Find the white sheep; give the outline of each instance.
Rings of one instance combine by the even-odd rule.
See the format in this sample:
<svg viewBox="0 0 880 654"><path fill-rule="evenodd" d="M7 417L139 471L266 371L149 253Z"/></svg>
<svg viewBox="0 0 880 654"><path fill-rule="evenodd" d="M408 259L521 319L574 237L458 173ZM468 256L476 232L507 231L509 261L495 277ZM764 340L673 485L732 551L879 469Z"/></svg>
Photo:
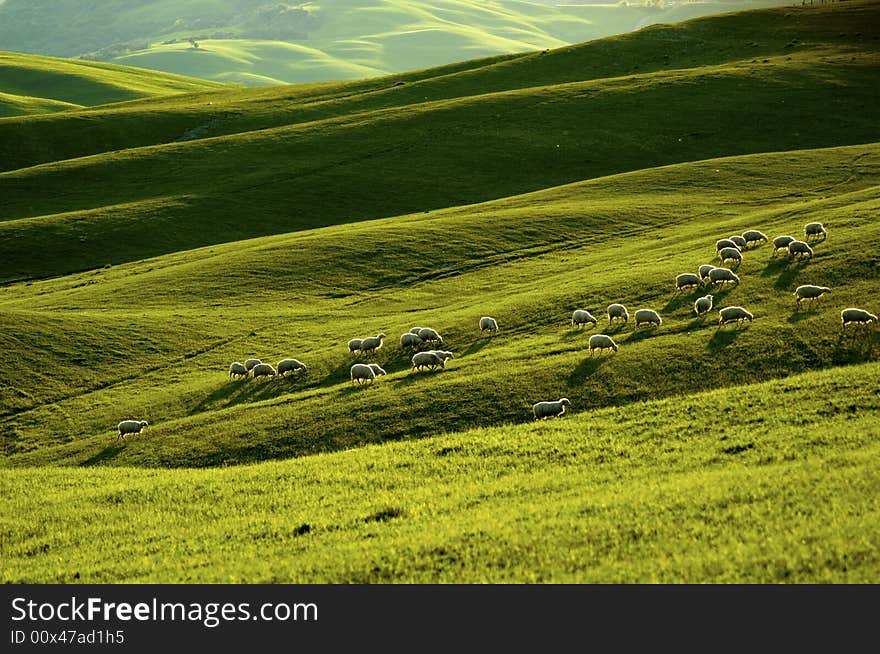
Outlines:
<svg viewBox="0 0 880 654"><path fill-rule="evenodd" d="M768 237L758 230L748 230L742 233L742 238L745 242L746 247L753 245L757 246L759 243L768 241Z"/></svg>
<svg viewBox="0 0 880 654"><path fill-rule="evenodd" d="M363 339L356 338L349 340L348 344L349 350L351 354L357 354L361 349Z"/></svg>
<svg viewBox="0 0 880 654"><path fill-rule="evenodd" d="M297 359L287 358L278 362L277 367L277 374L280 376L284 376L289 372L298 373L300 372L305 373L307 370L307 366Z"/></svg>
<svg viewBox="0 0 880 654"><path fill-rule="evenodd" d="M780 250L788 250L789 244L795 241L796 239L789 235L782 235L774 238L773 241L774 248L772 253L772 257L775 257Z"/></svg>
<svg viewBox="0 0 880 654"><path fill-rule="evenodd" d="M742 264L742 255L740 250L736 248L728 248L724 248L718 253L722 264L726 263L728 261L733 261L738 264Z"/></svg>
<svg viewBox="0 0 880 654"><path fill-rule="evenodd" d="M350 371L351 384L356 382L360 385L367 383L372 383L376 377L376 372L370 364L357 363L351 366Z"/></svg>
<svg viewBox="0 0 880 654"><path fill-rule="evenodd" d="M261 377L273 377L277 375L277 371L271 364L265 363L260 363L253 367L252 372L251 370L254 379Z"/></svg>
<svg viewBox="0 0 880 654"><path fill-rule="evenodd" d="M439 333L435 330L431 328L421 328L418 334L421 339L425 342L439 345L443 345L443 340Z"/></svg>
<svg viewBox="0 0 880 654"><path fill-rule="evenodd" d="M709 272L709 277L710 283L714 285L722 285L728 283L732 283L737 286L740 282L739 277L729 269L725 268L715 268Z"/></svg>
<svg viewBox="0 0 880 654"><path fill-rule="evenodd" d="M659 327L662 323L662 320L659 314L655 311L651 309L639 309L634 313L636 329L642 324L653 324Z"/></svg>
<svg viewBox="0 0 880 654"><path fill-rule="evenodd" d="M250 358L245 361L245 367L247 371L251 371L254 367L262 362L260 359Z"/></svg>
<svg viewBox="0 0 880 654"><path fill-rule="evenodd" d="M607 306L607 311L609 318L609 324L611 324L615 318L622 319L624 323L627 323L629 316L628 312L624 305L616 303Z"/></svg>
<svg viewBox="0 0 880 654"><path fill-rule="evenodd" d="M590 356L593 356L595 350L611 349L615 352L619 351L617 345L610 336L603 334L595 334L590 337L589 342Z"/></svg>
<svg viewBox="0 0 880 654"><path fill-rule="evenodd" d="M581 309L575 309L572 314L571 325L579 328L588 323L592 323L595 327L598 321L589 311Z"/></svg>
<svg viewBox="0 0 880 654"><path fill-rule="evenodd" d="M363 340L360 347L361 352L365 354L374 354L376 350L382 347L384 339L386 335L383 332L374 337L369 337Z"/></svg>
<svg viewBox="0 0 880 654"><path fill-rule="evenodd" d="M676 293L681 292L688 288L698 288L702 286L702 280L699 275L692 273L683 273L678 275L675 280L676 288Z"/></svg>
<svg viewBox="0 0 880 654"><path fill-rule="evenodd" d="M229 371L229 376L230 378L242 376L243 377L248 377L248 371L244 364L236 361L230 364Z"/></svg>
<svg viewBox="0 0 880 654"><path fill-rule="evenodd" d="M821 241L827 238L827 232L822 223L816 222L812 222L805 225L805 234L807 241L813 237L821 237Z"/></svg>
<svg viewBox="0 0 880 654"><path fill-rule="evenodd" d="M131 420L124 420L118 423L118 431L117 440L122 437L122 440L126 440L126 434L140 434L145 427L149 424L147 421Z"/></svg>
<svg viewBox="0 0 880 654"><path fill-rule="evenodd" d="M813 285L802 285L797 287L794 293L796 297L796 303L799 308L802 300L808 299L812 303L822 297L826 293L830 292L831 288Z"/></svg>
<svg viewBox="0 0 880 654"><path fill-rule="evenodd" d="M493 334L497 334L498 328L497 321L491 317L485 316L480 318L479 325L481 335L484 331L488 330L492 331Z"/></svg>
<svg viewBox="0 0 880 654"><path fill-rule="evenodd" d="M708 279L709 273L716 266L709 264L704 264L698 267L699 275L702 282Z"/></svg>
<svg viewBox="0 0 880 654"><path fill-rule="evenodd" d="M436 357L439 362L439 366L445 368L445 364L447 360L454 358L452 351L431 350L427 352L432 354ZM433 370L437 365L432 365Z"/></svg>
<svg viewBox="0 0 880 654"><path fill-rule="evenodd" d="M410 332L408 332L401 335L400 342L401 348L406 348L417 349L423 342L421 338L417 334Z"/></svg>
<svg viewBox="0 0 880 654"><path fill-rule="evenodd" d="M716 246L716 252L720 252L723 248L727 247L731 247L739 249L739 247L736 242L728 238L723 238L716 241L715 248Z"/></svg>
<svg viewBox="0 0 880 654"><path fill-rule="evenodd" d="M719 326L734 322L738 324L746 320L752 323L753 315L741 306L728 306L719 310Z"/></svg>
<svg viewBox="0 0 880 654"><path fill-rule="evenodd" d="M536 420L545 419L551 417L561 417L565 412L565 407L571 405L570 399L562 398L556 401L544 401L534 404L532 408Z"/></svg>
<svg viewBox="0 0 880 654"><path fill-rule="evenodd" d="M694 310L697 315L703 317L712 309L713 303L713 297L710 293L697 299L694 304Z"/></svg>
<svg viewBox="0 0 880 654"><path fill-rule="evenodd" d="M728 238L735 243L737 247L741 249L745 249L748 245L747 241L743 236L737 235L733 235Z"/></svg>
<svg viewBox="0 0 880 654"><path fill-rule="evenodd" d="M375 377L382 376L387 374L385 370L377 364L373 363L367 364L373 371Z"/></svg>
<svg viewBox="0 0 880 654"><path fill-rule="evenodd" d="M438 366L445 367L445 359L441 358L435 351L426 351L416 353L411 360L413 370L420 370L424 368L429 368L434 369Z"/></svg>
<svg viewBox="0 0 880 654"><path fill-rule="evenodd" d="M841 317L842 325L845 326L849 324L868 325L878 322L878 316L870 313L868 311L858 308L846 308L841 311Z"/></svg>
<svg viewBox="0 0 880 654"><path fill-rule="evenodd" d="M812 259L813 251L811 247L805 242L797 240L793 240L788 246L789 256L790 259L807 257L807 258Z"/></svg>

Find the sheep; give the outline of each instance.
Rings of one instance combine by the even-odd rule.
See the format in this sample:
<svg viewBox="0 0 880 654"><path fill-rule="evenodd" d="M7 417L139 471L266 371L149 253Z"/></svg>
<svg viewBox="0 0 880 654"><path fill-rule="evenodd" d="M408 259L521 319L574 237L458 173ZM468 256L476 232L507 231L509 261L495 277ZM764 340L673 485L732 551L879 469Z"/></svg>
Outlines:
<svg viewBox="0 0 880 654"><path fill-rule="evenodd" d="M423 342L421 338L417 334L410 332L408 332L401 335L400 342L401 348L408 348L417 349Z"/></svg>
<svg viewBox="0 0 880 654"><path fill-rule="evenodd" d="M245 367L247 371L251 371L254 367L263 362L259 359L251 358L245 361Z"/></svg>
<svg viewBox="0 0 880 654"><path fill-rule="evenodd" d="M768 237L758 230L748 230L742 233L742 238L745 242L745 247L748 247L752 245L756 246L762 242L768 242Z"/></svg>
<svg viewBox="0 0 880 654"><path fill-rule="evenodd" d="M425 351L416 353L411 360L413 370L420 370L429 367L433 370L438 366L445 367L445 358L438 355L436 351Z"/></svg>
<svg viewBox="0 0 880 654"><path fill-rule="evenodd" d="M565 412L565 407L571 405L570 399L562 398L556 401L544 401L534 404L532 408L536 420L545 419L551 417L561 417Z"/></svg>
<svg viewBox="0 0 880 654"><path fill-rule="evenodd" d="M229 377L231 378L240 376L244 377L248 377L248 371L244 364L236 361L231 364L229 368Z"/></svg>
<svg viewBox="0 0 880 654"><path fill-rule="evenodd" d="M418 335L421 330L425 328L421 327L415 327L410 330L410 333L417 335Z"/></svg>
<svg viewBox="0 0 880 654"><path fill-rule="evenodd" d="M747 241L743 236L737 235L733 235L727 238L735 243L738 248L743 249L747 247Z"/></svg>
<svg viewBox="0 0 880 654"><path fill-rule="evenodd" d="M775 257L780 250L788 250L789 244L795 241L796 239L789 235L783 235L773 238L774 249L771 257Z"/></svg>
<svg viewBox="0 0 880 654"><path fill-rule="evenodd" d="M382 376L387 374L385 370L377 364L371 363L372 364L367 364L372 370L375 376L375 377Z"/></svg>
<svg viewBox="0 0 880 654"><path fill-rule="evenodd" d="M453 353L449 351L431 350L426 352L428 352L434 355L437 359L439 363L430 365L432 369L435 369L438 364L441 367L445 368L445 364L448 359L454 358Z"/></svg>
<svg viewBox="0 0 880 654"><path fill-rule="evenodd" d="M149 424L147 421L133 420L124 420L118 423L118 431L117 440L122 437L122 440L126 440L126 434L140 434L145 427Z"/></svg>
<svg viewBox="0 0 880 654"><path fill-rule="evenodd" d="M254 379L261 377L273 377L278 374L275 368L271 366L271 364L264 363L260 363L255 366L252 370L252 374Z"/></svg>
<svg viewBox="0 0 880 654"><path fill-rule="evenodd" d="M443 345L443 340L439 333L435 330L431 328L421 328L418 334L421 339L425 342L439 345Z"/></svg>
<svg viewBox="0 0 880 654"><path fill-rule="evenodd" d="M609 324L611 324L615 318L619 318L623 320L624 324L628 322L629 315L625 307L621 304L614 303L607 307L607 311L609 318Z"/></svg>
<svg viewBox="0 0 880 654"><path fill-rule="evenodd" d="M635 312L635 325L637 329L642 324L653 324L659 327L662 323L662 319L657 312L651 309L640 309Z"/></svg>
<svg viewBox="0 0 880 654"><path fill-rule="evenodd" d="M493 334L497 334L498 328L497 321L491 317L485 316L480 318L479 325L481 335L484 331L488 330L492 331Z"/></svg>
<svg viewBox="0 0 880 654"><path fill-rule="evenodd" d="M726 268L715 268L709 272L709 279L711 284L716 285L730 283L737 285L741 282L738 276L730 270Z"/></svg>
<svg viewBox="0 0 880 654"><path fill-rule="evenodd" d="M675 281L676 285L676 293L682 292L687 288L698 288L702 286L702 280L699 275L692 273L682 273L677 276Z"/></svg>
<svg viewBox="0 0 880 654"><path fill-rule="evenodd" d="M611 349L615 352L619 351L617 345L610 336L603 334L595 334L590 337L589 342L590 356L592 357L595 350Z"/></svg>
<svg viewBox="0 0 880 654"><path fill-rule="evenodd" d="M592 323L594 327L597 325L597 320L589 311L582 309L576 309L572 314L571 325L580 328L587 323Z"/></svg>
<svg viewBox="0 0 880 654"><path fill-rule="evenodd" d="M845 326L849 324L868 325L878 322L878 316L870 313L865 310L857 308L847 308L841 311L841 317L842 325Z"/></svg>
<svg viewBox="0 0 880 654"><path fill-rule="evenodd" d="M356 339L351 339L348 343L349 350L351 354L357 354L361 349L363 339L354 338Z"/></svg>
<svg viewBox="0 0 880 654"><path fill-rule="evenodd" d="M350 375L351 383L357 382L360 386L368 382L372 384L377 375L371 364L356 363L350 367Z"/></svg>
<svg viewBox="0 0 880 654"><path fill-rule="evenodd" d="M797 240L794 240L788 245L789 259L800 258L806 257L812 260L813 252L811 247L805 242Z"/></svg>
<svg viewBox="0 0 880 654"><path fill-rule="evenodd" d="M719 310L719 327L734 321L738 324L746 320L752 323L753 315L742 307L738 306L728 306Z"/></svg>
<svg viewBox="0 0 880 654"><path fill-rule="evenodd" d="M811 239L811 237L821 237L821 241L827 239L827 231L821 223L817 222L813 222L805 225L805 235L807 240Z"/></svg>
<svg viewBox="0 0 880 654"><path fill-rule="evenodd" d="M296 359L288 358L278 362L277 367L277 374L280 376L284 376L289 372L297 373L301 372L305 373L307 369L306 365Z"/></svg>
<svg viewBox="0 0 880 654"><path fill-rule="evenodd" d="M796 297L796 303L799 309L802 300L809 299L811 304L832 289L826 287L811 285L802 285L797 287L794 293Z"/></svg>
<svg viewBox="0 0 880 654"><path fill-rule="evenodd" d="M718 252L722 265L728 261L733 261L738 264L742 264L742 255L740 249L727 247Z"/></svg>
<svg viewBox="0 0 880 654"><path fill-rule="evenodd" d="M712 309L713 303L713 297L710 293L697 299L694 304L694 310L697 316L703 317Z"/></svg>
<svg viewBox="0 0 880 654"><path fill-rule="evenodd" d="M700 278L703 282L707 280L709 275L710 271L716 267L710 264L703 264L698 269Z"/></svg>
<svg viewBox="0 0 880 654"><path fill-rule="evenodd" d="M716 241L715 248L716 246L716 252L720 252L723 248L727 247L731 247L739 249L739 246L732 240L727 238L723 238Z"/></svg>
<svg viewBox="0 0 880 654"><path fill-rule="evenodd" d="M381 348L383 344L383 340L386 336L383 332L374 337L369 337L363 340L360 347L361 352L366 355L375 353L377 349Z"/></svg>

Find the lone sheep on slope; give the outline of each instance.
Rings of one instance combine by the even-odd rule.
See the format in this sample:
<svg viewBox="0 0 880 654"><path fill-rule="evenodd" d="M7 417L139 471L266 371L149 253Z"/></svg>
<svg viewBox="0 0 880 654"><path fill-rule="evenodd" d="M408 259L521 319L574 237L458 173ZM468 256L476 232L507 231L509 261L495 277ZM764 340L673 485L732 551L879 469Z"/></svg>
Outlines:
<svg viewBox="0 0 880 654"><path fill-rule="evenodd" d="M738 306L730 306L719 309L719 326L734 322L739 324L747 320L752 323L753 315L742 307Z"/></svg>
<svg viewBox="0 0 880 654"><path fill-rule="evenodd" d="M590 356L592 357L595 350L611 349L615 352L619 351L617 345L610 336L603 334L595 334L590 337L589 342Z"/></svg>
<svg viewBox="0 0 880 654"><path fill-rule="evenodd" d="M374 337L369 337L363 340L360 347L361 352L366 355L375 353L377 349L381 348L383 344L383 340L386 336L383 332Z"/></svg>
<svg viewBox="0 0 880 654"><path fill-rule="evenodd" d="M870 313L868 311L858 308L846 308L841 311L841 317L842 325L845 326L849 324L865 325L876 324L878 321L878 316Z"/></svg>
<svg viewBox="0 0 880 654"><path fill-rule="evenodd" d="M781 250L788 250L789 245L797 239L789 235L782 235L774 238L773 241L774 248L772 253L772 257L776 257L777 253Z"/></svg>
<svg viewBox="0 0 880 654"><path fill-rule="evenodd" d="M634 315L636 328L643 324L652 324L657 326L661 326L662 320L659 314L655 311L651 309L641 309L636 311Z"/></svg>
<svg viewBox="0 0 880 654"><path fill-rule="evenodd" d="M235 361L231 364L229 368L229 378L238 377L248 377L248 370L245 365L240 362Z"/></svg>
<svg viewBox="0 0 880 654"><path fill-rule="evenodd" d="M744 236L737 235L733 235L728 238L735 243L738 248L743 249L747 247L747 242Z"/></svg>
<svg viewBox="0 0 880 654"><path fill-rule="evenodd" d="M739 277L729 269L725 268L715 268L710 271L709 276L710 283L716 286L731 283L737 286L740 282Z"/></svg>
<svg viewBox="0 0 880 654"><path fill-rule="evenodd" d="M297 359L287 358L278 362L277 367L277 374L280 376L285 376L287 372L298 373L300 372L305 373L307 370L307 366Z"/></svg>
<svg viewBox="0 0 880 654"><path fill-rule="evenodd" d="M802 300L810 300L811 304L820 298L826 293L830 292L831 289L827 287L812 285L801 285L796 288L795 293L797 306L800 307Z"/></svg>
<svg viewBox="0 0 880 654"><path fill-rule="evenodd" d="M815 237L820 240L823 240L827 238L827 230L820 222L812 222L805 225L805 234L807 241Z"/></svg>
<svg viewBox="0 0 880 654"><path fill-rule="evenodd" d="M813 255L813 250L806 242L795 240L788 244L789 257L790 259L799 258L807 258L812 259Z"/></svg>
<svg viewBox="0 0 880 654"><path fill-rule="evenodd" d="M250 358L245 361L245 367L247 371L251 371L254 367L262 362L260 359Z"/></svg>
<svg viewBox="0 0 880 654"><path fill-rule="evenodd" d="M713 297L710 293L697 299L694 304L694 310L697 315L701 317L705 316L712 308L713 304Z"/></svg>
<svg viewBox="0 0 880 654"><path fill-rule="evenodd" d="M401 347L405 349L408 348L413 349L417 349L423 342L421 338L417 334L410 332L408 332L401 335L400 342Z"/></svg>
<svg viewBox="0 0 880 654"><path fill-rule="evenodd" d="M571 325L579 328L588 323L592 323L595 327L597 324L597 320L589 311L581 309L575 309L572 315Z"/></svg>
<svg viewBox="0 0 880 654"><path fill-rule="evenodd" d="M758 230L747 230L742 235L746 248L753 245L756 246L762 242L768 242L768 237Z"/></svg>
<svg viewBox="0 0 880 654"><path fill-rule="evenodd" d="M539 402L533 405L533 413L536 420L552 417L561 417L565 412L565 407L571 405L570 399L562 398L556 401L545 401Z"/></svg>
<svg viewBox="0 0 880 654"><path fill-rule="evenodd" d="M702 280L699 275L692 273L682 273L677 276L675 281L676 285L676 293L681 292L689 288L699 288L702 284Z"/></svg>
<svg viewBox="0 0 880 654"><path fill-rule="evenodd" d="M624 305L616 303L607 306L607 311L609 319L609 324L611 324L614 319L621 319L625 323L627 323L629 316L628 312Z"/></svg>
<svg viewBox="0 0 880 654"><path fill-rule="evenodd" d="M479 325L481 334L487 330L491 331L493 334L497 334L498 328L497 321L491 317L485 316L480 318Z"/></svg>
<svg viewBox="0 0 880 654"><path fill-rule="evenodd" d="M356 382L360 385L373 382L377 376L375 371L370 364L357 363L351 366L350 372L351 384Z"/></svg>
<svg viewBox="0 0 880 654"><path fill-rule="evenodd" d="M351 339L348 343L349 350L351 354L356 354L360 352L363 339L354 338L356 339Z"/></svg>
<svg viewBox="0 0 880 654"><path fill-rule="evenodd" d="M126 434L140 434L145 427L149 424L147 421L131 420L123 420L118 425L118 431L117 440L122 437L122 440L126 440Z"/></svg>
<svg viewBox="0 0 880 654"><path fill-rule="evenodd" d="M738 264L742 264L742 255L740 250L736 248L727 248L723 248L719 253L722 265L728 261L733 261Z"/></svg>
<svg viewBox="0 0 880 654"><path fill-rule="evenodd" d="M265 363L260 363L255 366L252 370L252 374L254 379L261 377L274 377L278 374L275 368L269 364Z"/></svg>

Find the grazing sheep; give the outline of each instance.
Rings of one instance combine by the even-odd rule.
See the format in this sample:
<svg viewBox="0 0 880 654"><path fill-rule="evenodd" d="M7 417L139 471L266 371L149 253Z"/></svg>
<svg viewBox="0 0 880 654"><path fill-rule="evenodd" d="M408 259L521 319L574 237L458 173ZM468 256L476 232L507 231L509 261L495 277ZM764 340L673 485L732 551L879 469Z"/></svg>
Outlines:
<svg viewBox="0 0 880 654"><path fill-rule="evenodd" d="M727 238L723 238L716 241L715 248L716 246L716 252L720 252L723 248L727 247L731 247L739 249L739 247L736 242L732 240Z"/></svg>
<svg viewBox="0 0 880 654"><path fill-rule="evenodd" d="M733 235L728 238L735 243L738 248L743 249L747 247L747 242L744 236L737 235Z"/></svg>
<svg viewBox="0 0 880 654"><path fill-rule="evenodd" d="M719 309L719 326L734 322L738 324L746 320L752 323L753 315L742 307L738 306L730 306Z"/></svg>
<svg viewBox="0 0 880 654"><path fill-rule="evenodd" d="M359 339L355 338L356 339L351 339L348 343L349 350L351 354L357 354L361 349L363 339Z"/></svg>
<svg viewBox="0 0 880 654"><path fill-rule="evenodd" d="M277 368L277 374L284 377L286 373L291 372L296 373L301 372L305 373L307 369L306 365L296 359L289 358L278 361Z"/></svg>
<svg viewBox="0 0 880 654"><path fill-rule="evenodd" d="M629 316L627 309L621 304L614 303L607 307L607 311L609 318L609 325L616 318L622 319L624 323L627 323Z"/></svg>
<svg viewBox="0 0 880 654"><path fill-rule="evenodd" d="M807 240L809 240L813 237L820 237L822 241L827 238L827 231L821 223L817 222L813 222L805 225L805 235Z"/></svg>
<svg viewBox="0 0 880 654"><path fill-rule="evenodd" d="M826 287L811 285L801 285L796 288L795 293L797 306L800 307L801 301L807 299L811 301L811 304L832 289Z"/></svg>
<svg viewBox="0 0 880 654"><path fill-rule="evenodd" d="M757 246L759 243L768 241L768 236L757 230L747 230L742 234L742 238L745 242L745 248L753 245Z"/></svg>
<svg viewBox="0 0 880 654"><path fill-rule="evenodd" d="M448 359L454 358L453 353L449 351L431 350L427 352L429 352L437 358L439 362L439 366L445 368L445 364ZM433 370L437 365L432 365Z"/></svg>
<svg viewBox="0 0 880 654"><path fill-rule="evenodd" d="M813 250L806 242L795 240L788 245L789 255L789 259L808 257L806 258L812 259L813 254Z"/></svg>
<svg viewBox="0 0 880 654"><path fill-rule="evenodd" d="M386 371L377 364L371 363L372 364L367 364L373 371L375 377L386 375Z"/></svg>
<svg viewBox="0 0 880 654"><path fill-rule="evenodd" d="M423 342L421 338L417 334L410 332L408 332L401 335L400 342L401 348L406 348L417 349Z"/></svg>
<svg viewBox="0 0 880 654"><path fill-rule="evenodd" d="M411 360L413 370L420 370L424 368L429 368L434 369L438 366L445 367L445 359L438 355L436 351L426 351L416 353Z"/></svg>
<svg viewBox="0 0 880 654"><path fill-rule="evenodd" d="M699 276L702 282L709 278L708 277L711 270L715 268L715 266L710 264L704 264L699 267Z"/></svg>
<svg viewBox="0 0 880 654"><path fill-rule="evenodd" d="M739 277L732 271L726 268L715 268L710 271L709 276L710 283L714 285L722 285L727 283L731 283L738 285L740 281Z"/></svg>
<svg viewBox="0 0 880 654"><path fill-rule="evenodd" d="M597 320L589 311L581 309L576 309L573 313L571 322L572 326L581 327L587 323L592 323L595 327L597 324Z"/></svg>
<svg viewBox="0 0 880 654"><path fill-rule="evenodd" d="M415 327L410 330L410 333L417 335L418 335L421 330L425 328L421 327Z"/></svg>
<svg viewBox="0 0 880 654"><path fill-rule="evenodd" d="M376 350L382 347L384 339L386 335L383 332L374 337L369 337L363 340L360 347L361 352L365 354L374 354Z"/></svg>
<svg viewBox="0 0 880 654"><path fill-rule="evenodd" d="M728 261L733 261L738 264L742 264L742 255L740 250L735 248L731 248L727 247L722 249L719 253L722 265Z"/></svg>
<svg viewBox="0 0 880 654"><path fill-rule="evenodd" d="M533 413L536 420L552 417L561 417L565 412L565 407L571 405L570 399L562 398L556 401L545 401L539 402L533 405Z"/></svg>
<svg viewBox="0 0 880 654"><path fill-rule="evenodd" d="M636 311L634 315L636 329L642 324L653 324L659 327L662 323L662 320L659 314L655 311L651 309L641 309Z"/></svg>
<svg viewBox="0 0 880 654"><path fill-rule="evenodd" d="M694 302L694 310L697 315L701 317L705 316L712 308L713 304L713 296L710 294L699 298Z"/></svg>
<svg viewBox="0 0 880 654"><path fill-rule="evenodd" d="M878 322L878 316L872 314L865 310L857 308L847 308L841 311L841 315L842 325L845 326L849 324L866 325Z"/></svg>
<svg viewBox="0 0 880 654"><path fill-rule="evenodd" d="M122 437L122 440L126 440L126 434L140 434L145 427L149 424L147 421L131 420L123 420L118 425L118 431L117 440Z"/></svg>
<svg viewBox="0 0 880 654"><path fill-rule="evenodd" d="M357 382L360 385L368 382L371 383L376 379L376 372L370 364L355 363L350 369L350 373L351 383Z"/></svg>
<svg viewBox="0 0 880 654"><path fill-rule="evenodd" d="M237 362L233 362L229 368L229 378L238 377L248 377L248 371L244 364Z"/></svg>
<svg viewBox="0 0 880 654"><path fill-rule="evenodd" d="M245 367L247 371L251 371L254 367L263 362L259 359L251 358L245 361Z"/></svg>
<svg viewBox="0 0 880 654"><path fill-rule="evenodd" d="M789 244L796 240L794 237L787 235L776 236L773 240L774 248L772 255L774 258L780 250L788 250Z"/></svg>
<svg viewBox="0 0 880 654"><path fill-rule="evenodd" d="M490 330L493 334L497 334L498 328L497 321L491 317L485 316L480 318L479 325L481 334L486 330Z"/></svg>
<svg viewBox="0 0 880 654"><path fill-rule="evenodd" d="M589 342L590 356L593 356L594 351L597 350L610 349L617 353L618 347L617 345L610 336L603 334L595 334L590 337Z"/></svg>
<svg viewBox="0 0 880 654"><path fill-rule="evenodd" d="M260 363L255 366L252 370L252 374L254 379L261 377L273 377L277 375L276 369L269 364L265 363Z"/></svg>
<svg viewBox="0 0 880 654"><path fill-rule="evenodd" d="M431 328L421 328L418 334L423 341L427 343L431 343L439 345L443 345L443 340L439 333L435 330Z"/></svg>
<svg viewBox="0 0 880 654"><path fill-rule="evenodd" d="M675 281L676 285L676 293L681 292L688 288L698 288L702 286L702 279L697 274L691 273L682 273L677 276Z"/></svg>

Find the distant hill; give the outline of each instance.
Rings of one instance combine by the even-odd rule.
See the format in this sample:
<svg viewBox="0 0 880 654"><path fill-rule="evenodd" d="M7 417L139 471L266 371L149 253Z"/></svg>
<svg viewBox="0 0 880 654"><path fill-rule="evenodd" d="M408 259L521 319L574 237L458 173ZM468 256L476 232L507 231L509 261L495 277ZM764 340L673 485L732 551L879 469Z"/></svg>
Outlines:
<svg viewBox="0 0 880 654"><path fill-rule="evenodd" d="M66 0L9 0L0 6L0 49L106 61L216 80L256 85L365 78L498 54L548 49L629 31L654 23L679 21L706 14L783 4L780 0L729 0L702 2L583 4L548 5L514 0L318 0L303 4L268 2L264 0L158 0L148 3L101 0L87 4Z"/></svg>

